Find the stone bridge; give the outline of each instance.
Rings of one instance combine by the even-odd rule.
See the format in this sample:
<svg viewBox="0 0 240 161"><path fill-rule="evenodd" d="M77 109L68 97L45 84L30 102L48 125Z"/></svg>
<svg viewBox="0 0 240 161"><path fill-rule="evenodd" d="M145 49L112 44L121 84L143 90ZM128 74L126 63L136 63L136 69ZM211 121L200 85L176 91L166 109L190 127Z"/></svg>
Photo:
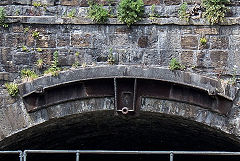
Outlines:
<svg viewBox="0 0 240 161"><path fill-rule="evenodd" d="M6 21L8 28L1 28L0 39L0 150L37 149L78 149L135 150L210 150L239 151L240 145L240 95L239 91L240 41L240 4L236 1L231 1L230 12L223 23L215 25L211 25L203 18L192 17L188 23L179 19L178 13L181 3L187 2L189 9L193 8L195 4L192 0L144 0L145 8L143 20L129 28L113 16L105 24L97 24L87 17L88 5L86 0L43 0L40 5L36 6L35 0L1 0L0 7L4 8L7 14ZM58 51L58 67L62 69L57 76L43 75L44 71L52 66L53 54ZM36 72L40 77L31 81L23 82L20 75L22 69L30 69ZM16 98L9 95L5 86L5 82L16 82L19 86L19 94ZM169 70L169 64L173 58L185 66L185 70ZM116 13L118 0L114 0L109 6L107 0L97 1ZM156 17L150 17L152 5L155 5ZM112 65L108 63L110 53L114 61ZM203 46L200 40L204 37L208 41ZM40 69L37 64L39 59L43 61ZM74 17L67 16L75 10ZM199 6L201 1L197 0ZM39 35L34 37L34 33Z"/></svg>
<svg viewBox="0 0 240 161"><path fill-rule="evenodd" d="M31 82L22 83L19 87L22 99L14 99L8 100L6 107L1 109L1 140L0 144L2 149L20 149L24 148L39 149L74 149L78 148L83 149L96 149L155 150L159 149L168 150L172 149L177 150L198 150L202 149L207 150L237 150L239 147L239 124L238 120L239 110L235 100L239 97L237 88L228 84L224 84L217 80L211 78L188 72L180 71L171 71L166 68L119 65L117 66L111 66L91 67L61 72L57 77L47 76L41 77ZM151 143L151 148L146 145Z"/></svg>

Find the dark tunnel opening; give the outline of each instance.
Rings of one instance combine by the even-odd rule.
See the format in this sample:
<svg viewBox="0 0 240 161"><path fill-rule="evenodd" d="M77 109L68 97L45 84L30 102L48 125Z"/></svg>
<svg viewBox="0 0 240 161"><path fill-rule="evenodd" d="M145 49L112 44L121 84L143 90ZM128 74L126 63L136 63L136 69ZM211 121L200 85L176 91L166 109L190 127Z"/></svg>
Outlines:
<svg viewBox="0 0 240 161"><path fill-rule="evenodd" d="M239 151L240 144L237 140L222 132L221 131L193 121L185 119L181 117L167 115L148 112L143 112L138 116L127 117L123 116L116 116L113 111L99 111L97 112L92 112L51 120L21 132L3 140L0 144L1 150L16 150L37 149L48 150L46 149L65 150L120 150L155 151L214 151ZM102 160L107 161L118 160L130 160L134 161L143 160L149 160L153 161L158 160L169 160L169 155L93 155L85 154L80 156L80 160L89 161ZM75 154L29 154L27 161L66 161L75 160ZM221 156L194 156L176 155L174 157L174 161L181 160L189 161L194 160L212 161L213 160L223 161L228 160L239 160L239 157ZM0 156L0 160L9 161L17 160L18 156L2 155Z"/></svg>

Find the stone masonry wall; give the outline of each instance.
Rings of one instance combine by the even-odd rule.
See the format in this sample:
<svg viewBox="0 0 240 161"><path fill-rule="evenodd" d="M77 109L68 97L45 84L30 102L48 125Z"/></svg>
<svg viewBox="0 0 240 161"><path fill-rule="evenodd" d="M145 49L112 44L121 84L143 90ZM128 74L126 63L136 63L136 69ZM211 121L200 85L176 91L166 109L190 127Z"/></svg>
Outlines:
<svg viewBox="0 0 240 161"><path fill-rule="evenodd" d="M204 18L196 19L191 19L189 23L179 19L178 14L179 7L182 2L188 2L190 9L194 4L194 0L144 0L145 6L145 15L142 21L134 25L129 28L125 25L118 21L116 17L110 18L108 22L104 24L96 24L87 17L87 11L88 9L87 0L43 0L40 7L33 7L35 0L0 0L0 7L6 8L8 28L0 28L0 112L2 111L4 117L0 117L0 122L4 124L5 119L4 111L9 114L7 118L13 117L20 124L24 123L24 120L29 123L28 119L16 117L28 116L26 110L20 97L14 98L9 96L3 84L10 81L21 82L20 73L21 69L31 69L40 74L51 65L53 58L53 53L58 50L59 56L59 65L64 69L70 69L75 62L79 62L79 67L108 65L108 58L111 48L116 61L114 65L138 65L144 67L155 66L168 68L171 59L176 58L186 67L186 71L215 78L224 81L228 81L240 74L240 25L240 3L237 1L232 1L231 6L231 11L227 16L226 22L220 25L210 25ZM233 116L230 124L234 130L228 129L223 131L240 135L239 121L239 105L233 109ZM119 1L111 1L110 7L107 0L99 0L98 2L105 5L106 8L112 7L113 13L116 13L117 5ZM5 127L0 127L0 140L16 132L19 128L14 128L8 133L3 133ZM158 18L149 18L152 4L156 4L156 10ZM43 58L44 66L41 70L36 67L36 61ZM208 43L204 46L200 44L200 38L206 37ZM32 115L40 116L36 122L42 122L42 115L41 111ZM75 17L71 18L67 15L75 9L76 11ZM33 38L33 32L39 32L39 38ZM23 124L18 126L24 129L27 125ZM22 50L24 45L27 50ZM200 4L200 0L195 1ZM238 97L236 102L240 102ZM14 122L11 126L15 126Z"/></svg>
<svg viewBox="0 0 240 161"><path fill-rule="evenodd" d="M1 28L0 37L0 83L11 81L19 77L19 73L22 69L27 68L36 70L36 61L43 58L45 65L45 69L51 64L52 58L52 54L55 50L59 52L59 66L69 68L77 61L82 65L99 65L106 64L110 50L111 48L117 61L116 64L152 65L169 67L167 66L172 58L176 58L192 72L196 72L213 77L229 79L236 69L239 74L238 68L240 58L238 53L240 40L240 31L238 18L240 14L240 9L239 5L236 1L232 2L231 11L226 24L212 26L202 18L200 19L192 19L189 24L183 21L178 18L178 9L183 0L144 1L145 5L145 18L137 25L128 28L117 20L117 18L110 18L106 24L94 24L87 16L87 0L63 0L59 1L49 0L41 1L41 7L33 7L35 0L23 0L19 1L11 0L3 0L0 3L5 9L8 16L7 21L9 24L9 28ZM152 19L148 18L152 4L156 4L156 11L160 17ZM200 37L207 37L207 45L203 46L200 43ZM110 6L115 13L118 1L112 1ZM34 39L32 35L33 31L37 31L41 34L38 39ZM75 17L71 18L67 16L74 8L76 11ZM193 6L193 1L187 0L190 8ZM108 7L108 1L98 1ZM26 46L28 51L23 51L22 46ZM36 50L41 47L42 51ZM195 2L200 4L200 0ZM79 52L79 56L74 55Z"/></svg>

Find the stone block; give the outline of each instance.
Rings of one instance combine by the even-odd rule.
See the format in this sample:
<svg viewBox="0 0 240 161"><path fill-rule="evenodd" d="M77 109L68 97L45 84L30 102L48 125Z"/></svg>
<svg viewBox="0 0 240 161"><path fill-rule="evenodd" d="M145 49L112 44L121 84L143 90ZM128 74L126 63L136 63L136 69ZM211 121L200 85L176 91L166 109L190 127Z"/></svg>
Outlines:
<svg viewBox="0 0 240 161"><path fill-rule="evenodd" d="M143 48L147 48L149 43L148 42L148 36L141 36L138 40L138 47Z"/></svg>
<svg viewBox="0 0 240 161"><path fill-rule="evenodd" d="M9 80L9 73L7 72L0 72L0 80L7 81Z"/></svg>
<svg viewBox="0 0 240 161"><path fill-rule="evenodd" d="M198 47L198 40L197 36L182 36L181 39L181 43L182 49L197 49Z"/></svg>
<svg viewBox="0 0 240 161"><path fill-rule="evenodd" d="M193 58L194 60L194 55L193 51L183 51L181 54L181 61L183 65L188 66L192 66L194 61Z"/></svg>
<svg viewBox="0 0 240 161"><path fill-rule="evenodd" d="M79 6L84 7L90 6L88 4L88 0L80 0L79 2Z"/></svg>
<svg viewBox="0 0 240 161"><path fill-rule="evenodd" d="M41 2L42 5L51 6L53 6L55 2L55 0L40 0L42 1L38 0L32 0L32 4L35 2Z"/></svg>
<svg viewBox="0 0 240 161"><path fill-rule="evenodd" d="M167 5L178 5L182 3L182 0L164 0L164 4Z"/></svg>
<svg viewBox="0 0 240 161"><path fill-rule="evenodd" d="M33 46L35 45L35 40L32 36L32 33L27 33L29 34L25 35L26 39L26 46L30 46L28 47Z"/></svg>
<svg viewBox="0 0 240 161"><path fill-rule="evenodd" d="M72 34L71 37L71 46L76 47L90 47L91 43L91 35L88 33L82 34L78 34L78 33L76 34Z"/></svg>
<svg viewBox="0 0 240 161"><path fill-rule="evenodd" d="M24 31L24 29L22 25L14 25L12 28L12 32L17 33L23 33Z"/></svg>
<svg viewBox="0 0 240 161"><path fill-rule="evenodd" d="M194 33L196 34L205 35L218 35L219 33L219 28L214 27L210 27L206 28L207 27L201 28L197 27L199 28L194 29Z"/></svg>
<svg viewBox="0 0 240 161"><path fill-rule="evenodd" d="M79 4L78 0L61 0L61 5L73 6L77 6Z"/></svg>
<svg viewBox="0 0 240 161"><path fill-rule="evenodd" d="M163 3L163 0L143 0L144 4L147 5L151 5L156 4L154 5L159 5Z"/></svg>
<svg viewBox="0 0 240 161"><path fill-rule="evenodd" d="M29 60L30 56L29 58L29 53L18 53L13 56L13 61L15 65L29 65Z"/></svg>
<svg viewBox="0 0 240 161"><path fill-rule="evenodd" d="M26 37L22 34L7 34L6 39L6 46L9 47L20 47L24 45L25 45L26 39Z"/></svg>
<svg viewBox="0 0 240 161"><path fill-rule="evenodd" d="M6 65L8 65L8 61L11 61L12 60L11 49L12 48L3 48L2 50L1 48L0 61L1 59L1 64Z"/></svg>
<svg viewBox="0 0 240 161"><path fill-rule="evenodd" d="M212 66L219 68L222 68L227 66L228 64L228 52L226 51L210 51L210 57L212 62Z"/></svg>
<svg viewBox="0 0 240 161"><path fill-rule="evenodd" d="M213 36L215 37L210 37L211 47L211 49L227 49L229 45L229 38L226 36L216 36L218 37Z"/></svg>
<svg viewBox="0 0 240 161"><path fill-rule="evenodd" d="M183 2L187 2L189 4L193 4L198 3L196 4L201 4L201 0L183 0Z"/></svg>
<svg viewBox="0 0 240 161"><path fill-rule="evenodd" d="M57 45L58 47L69 46L70 44L70 34L58 34L57 37Z"/></svg>
<svg viewBox="0 0 240 161"><path fill-rule="evenodd" d="M9 4L9 0L1 0L0 3L0 5L8 5Z"/></svg>
<svg viewBox="0 0 240 161"><path fill-rule="evenodd" d="M114 46L126 46L131 44L131 40L130 40L128 35L126 34L117 34L113 35L109 35L109 43Z"/></svg>
<svg viewBox="0 0 240 161"><path fill-rule="evenodd" d="M21 4L19 5L30 5L32 0L12 0L12 3L17 5Z"/></svg>
<svg viewBox="0 0 240 161"><path fill-rule="evenodd" d="M54 35L40 35L38 39L36 41L36 47L47 48L56 48L56 39Z"/></svg>
<svg viewBox="0 0 240 161"><path fill-rule="evenodd" d="M4 46L5 44L5 42L4 35L0 33L0 46Z"/></svg>

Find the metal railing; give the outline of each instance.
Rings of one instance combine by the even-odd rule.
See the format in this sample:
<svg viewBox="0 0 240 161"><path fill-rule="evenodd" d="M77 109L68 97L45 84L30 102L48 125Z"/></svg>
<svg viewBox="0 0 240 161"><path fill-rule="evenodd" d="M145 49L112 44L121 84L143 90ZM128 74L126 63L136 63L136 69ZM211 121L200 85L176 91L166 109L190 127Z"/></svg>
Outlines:
<svg viewBox="0 0 240 161"><path fill-rule="evenodd" d="M208 151L120 151L100 150L28 150L22 151L18 150L20 151L0 151L0 155L3 154L18 154L19 156L20 161L27 161L27 154L75 154L76 156L76 161L79 161L79 158L80 154L104 154L127 155L140 155L138 154L145 155L169 155L170 161L173 161L174 157L174 155L198 155L224 156L240 156L240 152L228 152Z"/></svg>

